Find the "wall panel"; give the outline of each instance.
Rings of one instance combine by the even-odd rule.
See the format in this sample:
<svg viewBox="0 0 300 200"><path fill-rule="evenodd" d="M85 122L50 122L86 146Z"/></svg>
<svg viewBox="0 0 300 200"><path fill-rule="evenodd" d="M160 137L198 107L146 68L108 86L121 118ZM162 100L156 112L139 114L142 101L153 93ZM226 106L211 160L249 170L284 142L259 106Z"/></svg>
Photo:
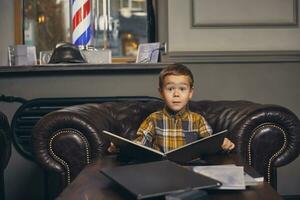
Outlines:
<svg viewBox="0 0 300 200"><path fill-rule="evenodd" d="M225 0L221 1L213 0L192 0L188 1L176 0L168 0L168 39L170 52L195 51L211 52L218 51L234 51L244 52L255 51L296 51L300 50L300 29L298 25L298 14L299 10L298 1L290 0L256 0L252 1L242 0ZM202 24L204 27L194 27Z"/></svg>

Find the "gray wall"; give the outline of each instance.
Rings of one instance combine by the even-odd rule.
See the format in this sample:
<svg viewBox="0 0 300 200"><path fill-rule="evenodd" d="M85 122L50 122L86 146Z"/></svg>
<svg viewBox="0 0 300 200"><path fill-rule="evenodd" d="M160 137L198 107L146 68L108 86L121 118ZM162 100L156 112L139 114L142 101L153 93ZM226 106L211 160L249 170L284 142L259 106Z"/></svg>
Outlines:
<svg viewBox="0 0 300 200"><path fill-rule="evenodd" d="M296 0L238 0L240 1L232 0L221 1L217 0L191 0L187 1L177 0L168 0L168 29L169 51L259 51L280 50L284 51L295 50L300 50L300 29L296 18L299 12L299 7L297 7Z"/></svg>
<svg viewBox="0 0 300 200"><path fill-rule="evenodd" d="M3 65L7 65L7 49L8 45L13 45L14 43L14 27L13 18L14 20L13 11L13 1L9 0L0 0L0 28L0 37L1 35L0 42L0 66Z"/></svg>

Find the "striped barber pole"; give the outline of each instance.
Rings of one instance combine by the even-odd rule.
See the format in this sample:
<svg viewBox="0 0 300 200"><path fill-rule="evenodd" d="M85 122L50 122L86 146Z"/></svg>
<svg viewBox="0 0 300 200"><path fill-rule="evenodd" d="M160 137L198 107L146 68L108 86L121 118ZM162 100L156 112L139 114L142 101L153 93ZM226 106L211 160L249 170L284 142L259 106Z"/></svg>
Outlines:
<svg viewBox="0 0 300 200"><path fill-rule="evenodd" d="M92 44L91 43L92 36L91 11L91 0L71 0L72 4L72 30L73 30L72 34L72 38L73 44L80 46L80 45L84 46Z"/></svg>

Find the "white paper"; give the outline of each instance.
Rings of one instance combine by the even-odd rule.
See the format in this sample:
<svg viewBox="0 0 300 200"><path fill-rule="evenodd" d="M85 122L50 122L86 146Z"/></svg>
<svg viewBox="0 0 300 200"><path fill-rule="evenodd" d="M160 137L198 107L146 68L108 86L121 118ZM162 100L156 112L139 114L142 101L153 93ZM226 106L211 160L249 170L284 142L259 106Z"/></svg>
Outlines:
<svg viewBox="0 0 300 200"><path fill-rule="evenodd" d="M244 175L244 169L242 166L228 165L215 165L211 166L197 166L192 169L197 173L210 177L219 181L222 182L222 186L217 189L232 190L244 190L246 187Z"/></svg>

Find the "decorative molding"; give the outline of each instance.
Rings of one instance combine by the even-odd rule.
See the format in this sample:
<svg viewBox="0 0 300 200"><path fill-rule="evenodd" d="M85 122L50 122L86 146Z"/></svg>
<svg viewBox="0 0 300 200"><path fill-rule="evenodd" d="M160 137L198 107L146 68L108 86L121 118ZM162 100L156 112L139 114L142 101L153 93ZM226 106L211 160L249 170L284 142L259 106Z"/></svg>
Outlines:
<svg viewBox="0 0 300 200"><path fill-rule="evenodd" d="M194 52L169 52L168 57L168 61L171 62L195 63L252 63L273 62L300 62L300 51L222 51L216 52L202 51Z"/></svg>
<svg viewBox="0 0 300 200"><path fill-rule="evenodd" d="M289 27L298 27L299 23L298 16L298 0L292 0L293 10L292 14L291 12L292 17L291 15L292 20L287 20L283 22L266 22L269 20L258 22L248 23L242 22L238 23L232 22L221 23L223 22L215 23L209 23L211 22L205 23L198 23L195 17L195 1L197 0L191 0L191 27L194 28L241 28L245 27L250 28L268 28Z"/></svg>

